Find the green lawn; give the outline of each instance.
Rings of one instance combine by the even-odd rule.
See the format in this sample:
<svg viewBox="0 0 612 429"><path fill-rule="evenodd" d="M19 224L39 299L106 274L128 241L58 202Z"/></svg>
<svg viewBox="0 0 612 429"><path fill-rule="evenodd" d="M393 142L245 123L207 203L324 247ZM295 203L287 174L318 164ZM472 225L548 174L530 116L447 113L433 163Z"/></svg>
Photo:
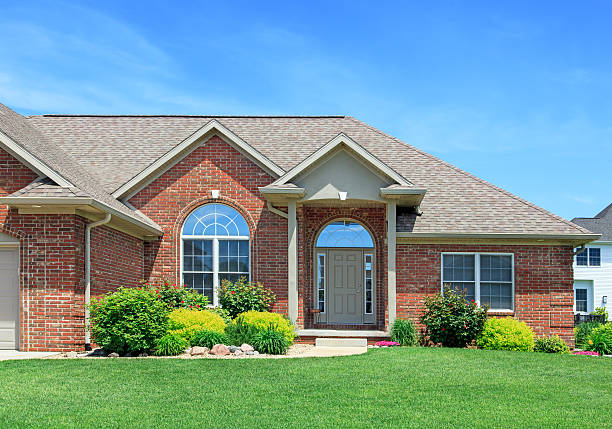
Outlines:
<svg viewBox="0 0 612 429"><path fill-rule="evenodd" d="M0 361L0 427L200 427L427 427L433 429L448 427L612 427L612 359L511 352L424 348L374 349L363 355L333 358L215 360L129 359Z"/></svg>

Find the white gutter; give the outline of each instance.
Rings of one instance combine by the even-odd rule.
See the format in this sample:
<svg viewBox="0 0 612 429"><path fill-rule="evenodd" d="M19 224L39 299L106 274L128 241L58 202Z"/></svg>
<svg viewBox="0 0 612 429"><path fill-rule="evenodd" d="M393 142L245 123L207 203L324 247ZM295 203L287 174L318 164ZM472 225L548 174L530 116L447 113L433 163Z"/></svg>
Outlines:
<svg viewBox="0 0 612 429"><path fill-rule="evenodd" d="M87 351L91 350L90 333L90 329L89 325L90 321L90 312L89 307L91 299L91 258L90 254L91 246L91 230L96 227L109 223L112 215L108 213L105 218L99 221L87 224L85 231L85 292L84 296L85 312L85 350Z"/></svg>

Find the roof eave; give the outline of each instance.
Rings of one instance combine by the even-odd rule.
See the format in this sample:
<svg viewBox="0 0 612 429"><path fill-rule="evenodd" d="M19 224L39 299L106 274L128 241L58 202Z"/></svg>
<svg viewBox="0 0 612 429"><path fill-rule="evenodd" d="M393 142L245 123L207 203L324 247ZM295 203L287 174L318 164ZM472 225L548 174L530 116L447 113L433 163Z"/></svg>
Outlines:
<svg viewBox="0 0 612 429"><path fill-rule="evenodd" d="M586 244L597 240L602 235L598 234L553 234L531 233L474 233L452 232L397 232L397 236L398 240L406 241L433 240L474 240L475 242L479 240L508 241L519 241L532 242L536 244L558 242L570 244L576 246Z"/></svg>

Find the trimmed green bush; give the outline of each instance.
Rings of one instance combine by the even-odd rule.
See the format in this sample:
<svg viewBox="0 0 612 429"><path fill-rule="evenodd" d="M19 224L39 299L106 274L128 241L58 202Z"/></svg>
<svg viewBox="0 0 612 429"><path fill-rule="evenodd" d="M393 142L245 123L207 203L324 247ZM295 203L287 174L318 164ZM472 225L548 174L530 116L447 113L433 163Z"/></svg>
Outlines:
<svg viewBox="0 0 612 429"><path fill-rule="evenodd" d="M225 329L225 324L220 316L207 310L194 310L179 308L172 311L169 316L169 325L170 333L177 333L190 342L195 333L199 331L208 330L223 333Z"/></svg>
<svg viewBox="0 0 612 429"><path fill-rule="evenodd" d="M93 300L90 306L91 333L94 340L98 345L110 352L115 352L121 355L151 351L156 345L157 340L167 333L167 317L168 309L166 305L147 290L121 287L117 291L109 293L98 299Z"/></svg>
<svg viewBox="0 0 612 429"><path fill-rule="evenodd" d="M190 344L180 335L171 333L164 336L157 340L156 346L154 352L155 355L160 356L173 356L181 354Z"/></svg>
<svg viewBox="0 0 612 429"><path fill-rule="evenodd" d="M254 337L252 346L261 353L277 355L285 354L289 345L286 338L283 333L277 330L275 326L272 325L267 328L260 330Z"/></svg>
<svg viewBox="0 0 612 429"><path fill-rule="evenodd" d="M425 298L425 312L421 317L421 321L426 327L424 336L435 344L441 343L445 347L464 347L472 342L480 333L487 318L488 306L480 307L473 301L469 302L465 299L465 294L446 287L443 294L438 293L433 296Z"/></svg>
<svg viewBox="0 0 612 429"><path fill-rule="evenodd" d="M585 322L580 324L574 328L575 346L577 348L585 349L587 345L588 338L592 331L596 328L603 325L599 322L591 321L593 322Z"/></svg>
<svg viewBox="0 0 612 429"><path fill-rule="evenodd" d="M238 346L245 343L252 345L254 341L255 336L261 329L255 326L243 323L242 317L237 317L231 324L227 325L225 329L225 333L227 340L229 344Z"/></svg>
<svg viewBox="0 0 612 429"><path fill-rule="evenodd" d="M231 317L234 318L239 314L249 311L265 312L269 310L276 299L274 293L269 289L265 288L262 284L258 283L247 282L245 277L241 277L238 281L232 282L224 279L218 289L219 302L224 309L228 311Z"/></svg>
<svg viewBox="0 0 612 429"><path fill-rule="evenodd" d="M391 328L390 336L392 341L398 342L401 346L413 346L417 344L417 332L411 320L396 319Z"/></svg>
<svg viewBox="0 0 612 429"><path fill-rule="evenodd" d="M602 325L593 329L590 334L586 343L587 350L592 351L596 351L601 355L608 354L612 354L612 323L607 323L604 325Z"/></svg>
<svg viewBox="0 0 612 429"><path fill-rule="evenodd" d="M241 314L233 321L236 322L239 318L244 325L251 326L259 331L267 328L271 325L273 325L277 331L283 333L289 345L293 344L294 338L296 337L295 326L285 317L279 313L252 311L248 311Z"/></svg>
<svg viewBox="0 0 612 429"><path fill-rule="evenodd" d="M227 325L231 324L233 319L227 310L223 308L219 307L214 307L210 308L209 306L208 310L220 316L223 320L226 325Z"/></svg>
<svg viewBox="0 0 612 429"><path fill-rule="evenodd" d="M483 330L477 341L478 346L483 349L496 350L521 351L532 351L534 347L534 332L527 324L510 317L506 318L492 318L487 320Z"/></svg>
<svg viewBox="0 0 612 429"><path fill-rule="evenodd" d="M534 346L534 352L569 354L570 352L570 347L557 335L553 335L555 336L536 338Z"/></svg>
<svg viewBox="0 0 612 429"><path fill-rule="evenodd" d="M194 334L191 340L191 345L194 346L207 347L210 349L216 344L227 344L228 342L226 335L215 331L203 330L204 331L199 331Z"/></svg>

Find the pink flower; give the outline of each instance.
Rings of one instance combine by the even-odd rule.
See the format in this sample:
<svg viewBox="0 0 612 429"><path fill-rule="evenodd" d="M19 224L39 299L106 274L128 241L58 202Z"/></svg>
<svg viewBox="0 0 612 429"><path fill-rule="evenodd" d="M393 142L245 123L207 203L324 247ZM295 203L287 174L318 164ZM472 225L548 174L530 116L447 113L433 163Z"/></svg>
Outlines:
<svg viewBox="0 0 612 429"><path fill-rule="evenodd" d="M235 291L231 291L231 294L235 294L236 292Z"/></svg>
<svg viewBox="0 0 612 429"><path fill-rule="evenodd" d="M189 307L190 308L192 308L191 304Z"/></svg>
<svg viewBox="0 0 612 429"><path fill-rule="evenodd" d="M443 326L442 331L445 331L445 328Z"/></svg>
<svg viewBox="0 0 612 429"><path fill-rule="evenodd" d="M159 298L163 297L159 294L158 297Z"/></svg>
<svg viewBox="0 0 612 429"><path fill-rule="evenodd" d="M200 307L198 303L196 306L198 309Z"/></svg>

